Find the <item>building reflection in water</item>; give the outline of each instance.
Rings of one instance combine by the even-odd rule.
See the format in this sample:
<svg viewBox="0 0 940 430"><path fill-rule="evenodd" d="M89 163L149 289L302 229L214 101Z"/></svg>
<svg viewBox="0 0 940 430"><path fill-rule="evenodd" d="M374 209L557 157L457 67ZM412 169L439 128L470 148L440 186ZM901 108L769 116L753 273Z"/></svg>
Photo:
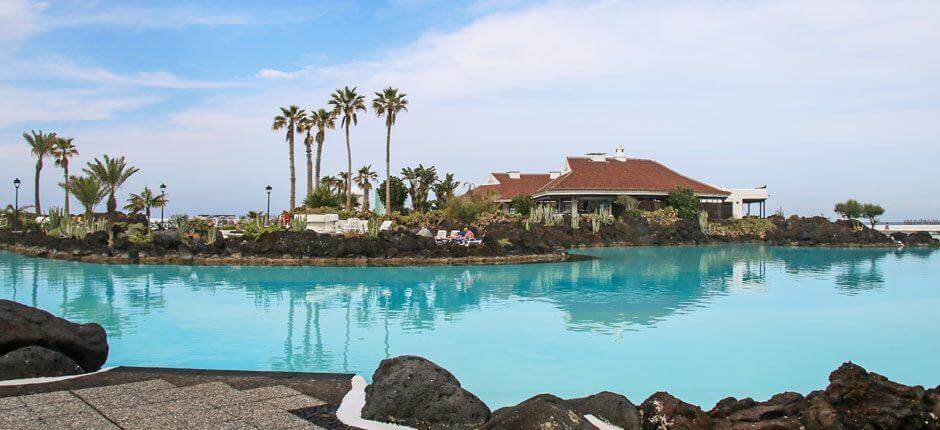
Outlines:
<svg viewBox="0 0 940 430"><path fill-rule="evenodd" d="M840 294L856 295L885 287L885 278L881 268L886 258L930 258L929 250L853 249L816 249L749 246L657 247L581 250L598 259L574 263L490 266L368 268L225 267L98 265L28 258L0 252L0 297L38 306L71 320L99 322L113 338L121 338L149 321L151 315L165 312L177 304L167 292L181 287L211 306L213 298L238 293L242 298L239 306L265 311L286 308L283 332L269 334L284 338L280 355L270 360L273 369L351 369L350 350L356 341L351 332L381 333L383 356L392 355L393 333L432 332L440 322L450 322L486 307L525 302L548 304L563 313L566 330L616 335L624 331L650 329L673 315L693 312L710 304L718 297L741 291L760 293L775 286L767 280L771 266L788 275L830 280ZM342 313L341 323L324 325L324 313ZM342 346L324 339L343 330Z"/></svg>

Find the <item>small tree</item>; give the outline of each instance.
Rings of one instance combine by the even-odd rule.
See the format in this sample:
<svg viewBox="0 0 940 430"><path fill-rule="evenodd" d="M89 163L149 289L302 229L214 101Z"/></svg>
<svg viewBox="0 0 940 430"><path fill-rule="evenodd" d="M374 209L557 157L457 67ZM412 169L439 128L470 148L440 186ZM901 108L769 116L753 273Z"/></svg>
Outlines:
<svg viewBox="0 0 940 430"><path fill-rule="evenodd" d="M518 214L525 216L529 215L533 206L533 198L529 195L522 194L516 196L512 198L511 203L511 208Z"/></svg>
<svg viewBox="0 0 940 430"><path fill-rule="evenodd" d="M390 197L391 207L386 207L387 214L391 214L393 212L401 212L404 207L405 202L408 196L408 191L401 179L395 176L391 176L389 187L386 187L385 180L377 189L377 194L382 202L390 201L386 197L386 189L390 189L391 191Z"/></svg>
<svg viewBox="0 0 940 430"><path fill-rule="evenodd" d="M668 194L667 199L667 203L676 210L680 218L691 220L693 219L697 219L699 211L699 200L690 189L682 187L677 187Z"/></svg>
<svg viewBox="0 0 940 430"><path fill-rule="evenodd" d="M848 220L852 220L858 218L862 216L862 205L857 201L853 199L850 199L845 202L837 203L834 208L834 212Z"/></svg>
<svg viewBox="0 0 940 430"><path fill-rule="evenodd" d="M885 210L879 205L870 203L866 203L861 205L860 212L861 215L869 220L872 230L877 222L878 217L884 214Z"/></svg>

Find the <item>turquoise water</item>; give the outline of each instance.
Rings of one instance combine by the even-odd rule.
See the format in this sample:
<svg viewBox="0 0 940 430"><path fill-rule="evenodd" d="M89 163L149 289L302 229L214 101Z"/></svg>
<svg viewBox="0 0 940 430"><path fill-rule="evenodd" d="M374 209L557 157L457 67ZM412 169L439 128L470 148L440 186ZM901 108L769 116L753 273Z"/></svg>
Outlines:
<svg viewBox="0 0 940 430"><path fill-rule="evenodd" d="M470 389L494 407L511 404L543 391L571 397L605 389L620 392L639 402L656 390L667 390L681 398L709 407L724 395L764 397L787 389L805 393L824 386L829 372L848 359L903 383L940 385L940 254L916 250L779 248L750 246L654 247L576 251L600 257L595 261L535 265L381 268L110 266L36 259L0 252L0 297L39 307L72 320L98 322L108 330L111 349L108 365L125 365L350 372L371 376L380 359L403 354L421 354L448 368Z"/></svg>

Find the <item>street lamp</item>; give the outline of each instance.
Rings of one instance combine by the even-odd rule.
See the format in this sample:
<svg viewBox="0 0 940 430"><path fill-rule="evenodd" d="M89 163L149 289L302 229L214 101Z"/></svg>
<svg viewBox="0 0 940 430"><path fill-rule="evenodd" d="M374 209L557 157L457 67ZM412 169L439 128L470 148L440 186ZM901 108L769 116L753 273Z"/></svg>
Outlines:
<svg viewBox="0 0 940 430"><path fill-rule="evenodd" d="M165 201L166 190L167 186L163 183L161 183L160 187L159 187L161 191L161 197L163 197L163 203L161 206L161 215L160 230L164 230L164 210L166 202ZM149 224L149 219L148 222Z"/></svg>
<svg viewBox="0 0 940 430"><path fill-rule="evenodd" d="M267 185L265 189L267 193L267 212L266 210L267 219L270 220L270 199L272 188L270 185Z"/></svg>
<svg viewBox="0 0 940 430"><path fill-rule="evenodd" d="M21 182L19 178L15 178L13 182L15 190L14 218L13 222L11 226L18 229L19 224L18 203L18 192Z"/></svg>
<svg viewBox="0 0 940 430"><path fill-rule="evenodd" d="M18 210L18 190L21 184L21 182L19 178L15 178L13 182L15 189L15 198L14 212L15 214Z"/></svg>

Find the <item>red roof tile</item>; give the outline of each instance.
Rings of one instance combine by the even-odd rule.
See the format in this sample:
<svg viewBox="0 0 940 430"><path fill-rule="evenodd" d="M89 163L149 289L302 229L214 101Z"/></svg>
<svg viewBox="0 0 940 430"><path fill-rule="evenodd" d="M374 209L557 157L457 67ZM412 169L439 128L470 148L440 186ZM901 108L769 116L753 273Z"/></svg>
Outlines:
<svg viewBox="0 0 940 430"><path fill-rule="evenodd" d="M510 178L509 174L505 173L491 173L499 183L482 185L474 189L474 192L487 192L491 190L499 194L499 199L511 199L519 194L532 195L543 186L550 181L550 174L521 174L518 179Z"/></svg>
<svg viewBox="0 0 940 430"><path fill-rule="evenodd" d="M646 159L624 159L608 158L604 161L594 161L587 157L567 157L570 171L542 186L535 194L547 192L604 190L609 191L635 191L668 192L680 186L691 189L694 193L713 195L729 195L729 192L695 180L680 174L655 161Z"/></svg>

